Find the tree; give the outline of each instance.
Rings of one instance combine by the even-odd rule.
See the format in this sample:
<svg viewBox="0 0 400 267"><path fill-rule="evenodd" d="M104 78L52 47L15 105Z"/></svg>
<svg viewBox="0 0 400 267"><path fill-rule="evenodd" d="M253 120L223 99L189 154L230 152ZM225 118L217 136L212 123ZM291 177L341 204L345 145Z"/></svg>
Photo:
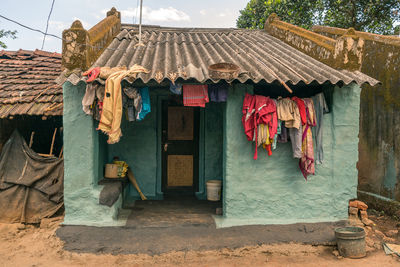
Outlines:
<svg viewBox="0 0 400 267"><path fill-rule="evenodd" d="M394 34L395 28L394 23L400 20L400 1L396 0L346 0L348 1L340 0L324 0L326 13L324 19L324 25L343 28L353 27L357 30L381 34Z"/></svg>
<svg viewBox="0 0 400 267"><path fill-rule="evenodd" d="M240 11L240 15L237 21L237 27L242 28L263 28L266 19L270 14L275 13L284 21L309 29L313 25L317 24L321 25L345 28L353 27L357 30L371 32L381 34L393 34L395 29L394 25L396 21L400 21L400 0L306 0L302 1L296 0L250 0L246 7Z"/></svg>
<svg viewBox="0 0 400 267"><path fill-rule="evenodd" d="M13 31L0 29L0 39L5 38L10 38L14 39L18 38L16 36L17 31ZM7 48L6 44L0 40L0 47L3 48Z"/></svg>
<svg viewBox="0 0 400 267"><path fill-rule="evenodd" d="M246 8L240 11L240 15L237 21L237 28L245 28L260 29L264 27L265 20L267 19L270 14L275 13L284 21L306 28L310 28L314 24L319 23L320 14L323 10L323 5L321 0L305 0L301 1L275 0L270 0L266 1L260 0L252 0L247 4Z"/></svg>

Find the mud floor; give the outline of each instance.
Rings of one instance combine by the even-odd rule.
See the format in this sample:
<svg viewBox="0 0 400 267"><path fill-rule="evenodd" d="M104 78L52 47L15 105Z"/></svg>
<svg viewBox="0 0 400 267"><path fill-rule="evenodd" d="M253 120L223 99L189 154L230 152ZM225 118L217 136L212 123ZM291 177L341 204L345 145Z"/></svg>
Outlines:
<svg viewBox="0 0 400 267"><path fill-rule="evenodd" d="M384 216L378 215L376 219L371 217L377 224L380 220L385 222L384 229L378 224L367 230L369 240L367 257L360 259L346 259L336 256L335 246L316 246L292 243L288 244L243 246L234 249L228 248L204 250L200 251L172 251L158 255L138 254L114 255L100 251L96 253L78 253L65 250L63 241L59 239L55 233L58 228L62 218L44 221L43 225L0 224L0 266L107 266L317 266L349 266L353 267L360 266L400 266L400 262L397 257L384 255L380 244L385 240L399 242L398 236L388 237L382 232L395 231L396 222ZM104 240L102 246L107 247L107 240Z"/></svg>

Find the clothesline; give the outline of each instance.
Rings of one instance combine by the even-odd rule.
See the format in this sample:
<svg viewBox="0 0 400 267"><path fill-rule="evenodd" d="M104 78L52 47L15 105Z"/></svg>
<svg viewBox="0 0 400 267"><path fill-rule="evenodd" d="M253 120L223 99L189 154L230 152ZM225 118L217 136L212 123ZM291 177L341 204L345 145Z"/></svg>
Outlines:
<svg viewBox="0 0 400 267"><path fill-rule="evenodd" d="M315 139L317 154L316 162L320 165L323 160L322 131L322 117L324 112L329 112L323 93L320 93L311 98L297 98L299 97L285 98L276 100L269 97L258 95L251 95L246 93L243 103L242 112L242 122L247 140L255 142L255 148L254 159L258 159L258 147L261 146L265 149L270 157L272 154L272 150L276 149L277 142L287 142L289 137L292 143L293 157L299 159L299 166L302 173L306 180L308 175L315 174L315 164L312 128L315 127Z"/></svg>
<svg viewBox="0 0 400 267"><path fill-rule="evenodd" d="M82 75L89 77L86 81L87 85L85 94L82 100L83 111L87 114L92 116L99 121L99 125L97 129L100 130L109 136L108 143L111 144L117 143L122 135L120 127L123 111L125 109L127 120L131 122L143 120L147 114L151 112L150 96L148 87L137 88L130 86L126 86L122 87L121 83L124 78L135 80L138 73L148 73L148 70L139 65L135 65L128 70L124 67L116 67L112 68L106 67L97 67L89 70ZM223 102L227 100L227 85L216 84L210 85L189 85L171 84L170 89L174 94L183 94L183 106L204 107L209 101L218 102ZM95 82L98 77L106 80L105 86Z"/></svg>

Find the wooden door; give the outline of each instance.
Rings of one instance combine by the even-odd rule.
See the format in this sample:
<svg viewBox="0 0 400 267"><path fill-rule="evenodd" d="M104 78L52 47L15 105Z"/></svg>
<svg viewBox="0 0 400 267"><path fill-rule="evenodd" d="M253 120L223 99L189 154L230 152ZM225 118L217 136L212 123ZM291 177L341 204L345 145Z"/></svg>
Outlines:
<svg viewBox="0 0 400 267"><path fill-rule="evenodd" d="M163 192L179 191L194 192L198 190L198 127L199 112L198 108L180 106L167 101L163 101L162 108L162 141L161 145L162 155L162 182Z"/></svg>

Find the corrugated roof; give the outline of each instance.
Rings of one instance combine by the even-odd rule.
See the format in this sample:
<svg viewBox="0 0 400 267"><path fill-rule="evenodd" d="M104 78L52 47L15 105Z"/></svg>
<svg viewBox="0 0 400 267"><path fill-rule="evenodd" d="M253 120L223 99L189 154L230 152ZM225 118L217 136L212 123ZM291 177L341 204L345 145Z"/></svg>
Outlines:
<svg viewBox="0 0 400 267"><path fill-rule="evenodd" d="M236 80L242 83L249 81L257 83L261 81L271 83L279 79L287 83L297 84L301 81L306 83L317 82L321 84L328 82L333 84L342 83L347 84L354 82L359 84L368 83L374 86L378 81L358 71L352 72L345 70L336 70L322 63L299 51L280 40L270 35L265 30L233 29L170 28L155 26L142 26L142 33L143 46L138 46L138 30L136 25L123 25L121 32L117 35L109 46L98 59L93 66L107 66L111 67L120 66L132 67L135 63L150 70L149 74L141 74L137 77L145 83L154 80L160 83L165 80L175 80L180 77L185 80L194 79L202 83L211 81L216 82L220 81L211 79L209 75L208 66L212 64L224 62L233 63L241 67L241 73Z"/></svg>
<svg viewBox="0 0 400 267"><path fill-rule="evenodd" d="M9 116L20 115L62 115L63 111L62 87L54 81L61 73L61 54L42 51L41 50L31 51L22 50L16 51L3 51L0 51L0 118L5 118Z"/></svg>

